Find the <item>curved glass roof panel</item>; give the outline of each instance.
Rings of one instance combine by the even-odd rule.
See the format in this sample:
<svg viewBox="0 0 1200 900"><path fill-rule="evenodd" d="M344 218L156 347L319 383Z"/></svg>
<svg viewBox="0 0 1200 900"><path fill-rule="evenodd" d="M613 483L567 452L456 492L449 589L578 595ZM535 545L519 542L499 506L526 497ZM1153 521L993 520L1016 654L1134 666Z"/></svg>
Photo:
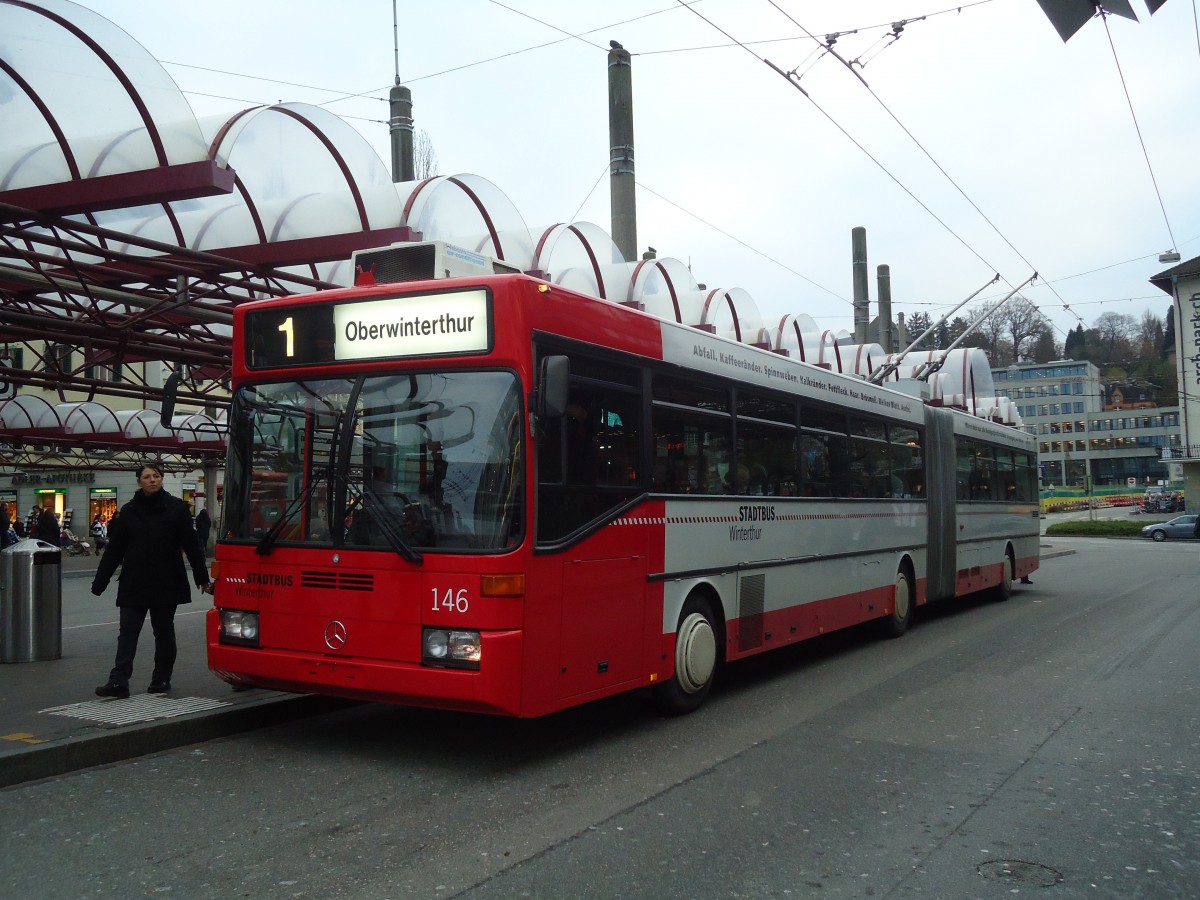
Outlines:
<svg viewBox="0 0 1200 900"><path fill-rule="evenodd" d="M282 233L290 237L313 236L364 229L394 222L399 218L400 206L393 190L390 196L377 189L364 193L359 186L377 187L386 180L386 170L364 139L334 116L318 108L300 104L287 104L257 109L238 115L215 148L215 157L235 170L260 215L268 240L277 240ZM315 195L322 198L319 203L304 202Z"/></svg>
<svg viewBox="0 0 1200 900"><path fill-rule="evenodd" d="M476 252L502 259L523 270L531 268L534 250L528 227L513 203L498 187L480 176L464 174L434 178L417 184L397 185L397 190L408 197L409 208L402 223L421 233L425 240L444 240Z"/></svg>
<svg viewBox="0 0 1200 900"><path fill-rule="evenodd" d="M68 143L61 151L62 167L52 173L56 181L134 171L150 167L203 160L206 150L190 106L160 64L137 42L107 19L65 0L43 0L39 9L0 3L0 56L19 73L26 85L20 87L10 77L3 85L6 90L25 95L25 101L12 109L20 118L13 120L5 103L5 138L0 138L0 171L8 172L34 147L43 145L50 117ZM23 186L52 181L23 179Z"/></svg>

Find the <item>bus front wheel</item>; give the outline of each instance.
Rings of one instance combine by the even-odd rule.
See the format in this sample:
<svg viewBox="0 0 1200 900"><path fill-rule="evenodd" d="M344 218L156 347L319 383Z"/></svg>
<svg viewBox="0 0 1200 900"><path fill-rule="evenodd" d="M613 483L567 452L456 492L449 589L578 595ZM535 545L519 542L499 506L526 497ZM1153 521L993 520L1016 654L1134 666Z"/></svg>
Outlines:
<svg viewBox="0 0 1200 900"><path fill-rule="evenodd" d="M667 681L656 686L653 691L654 701L661 711L670 715L679 715L691 712L703 704L713 683L718 657L717 631L709 604L704 598L692 597L684 605L676 635L674 675Z"/></svg>

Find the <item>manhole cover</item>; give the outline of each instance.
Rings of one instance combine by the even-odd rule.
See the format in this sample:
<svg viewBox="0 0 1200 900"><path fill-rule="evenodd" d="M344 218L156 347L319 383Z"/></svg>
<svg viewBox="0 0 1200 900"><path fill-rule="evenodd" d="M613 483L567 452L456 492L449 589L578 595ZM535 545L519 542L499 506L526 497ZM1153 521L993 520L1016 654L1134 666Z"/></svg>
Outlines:
<svg viewBox="0 0 1200 900"><path fill-rule="evenodd" d="M1045 865L1018 860L998 860L985 863L977 867L978 874L988 879L1014 885L1038 887L1050 887L1062 882L1063 878L1061 873Z"/></svg>

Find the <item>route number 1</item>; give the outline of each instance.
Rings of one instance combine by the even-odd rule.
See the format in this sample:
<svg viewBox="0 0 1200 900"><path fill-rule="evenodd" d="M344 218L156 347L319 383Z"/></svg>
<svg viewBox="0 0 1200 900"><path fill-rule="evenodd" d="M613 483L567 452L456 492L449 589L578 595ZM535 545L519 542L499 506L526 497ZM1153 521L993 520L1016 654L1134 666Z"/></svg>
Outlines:
<svg viewBox="0 0 1200 900"><path fill-rule="evenodd" d="M294 357L294 344L293 319L290 315L279 326L277 330L283 333L286 337L285 352L285 356L289 358Z"/></svg>

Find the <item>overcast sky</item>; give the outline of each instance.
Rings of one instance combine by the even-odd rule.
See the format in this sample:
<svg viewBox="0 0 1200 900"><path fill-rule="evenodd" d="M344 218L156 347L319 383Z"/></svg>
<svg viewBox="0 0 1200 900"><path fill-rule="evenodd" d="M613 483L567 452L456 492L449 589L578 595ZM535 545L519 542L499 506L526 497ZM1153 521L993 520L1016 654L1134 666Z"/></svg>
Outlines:
<svg viewBox="0 0 1200 900"><path fill-rule="evenodd" d="M700 0L687 9L676 0L399 0L399 72L413 93L416 127L432 138L441 174L475 173L499 186L534 230L558 222L589 220L609 230L607 54L610 39L632 52L639 244L690 264L698 282L750 291L768 322L790 312L807 313L828 329L852 328L851 228L866 227L873 303L876 265L890 265L894 310L942 314L999 273L1003 280L979 298L999 298L1037 271L1039 282L1022 292L1054 322L1057 338L1107 312L1165 315L1171 302L1147 280L1167 267L1157 255L1175 246L1185 260L1200 254L1200 51L1192 2L1171 0L1153 17L1135 0L1141 21L1093 19L1065 45L1034 0L987 0L952 6L942 0ZM347 118L388 161L387 93L394 79L392 0L206 0L202 3L87 0L82 4L120 25L162 62L200 115L282 100L318 103ZM834 44L852 70L830 55L816 56L812 37L855 30ZM785 71L796 69L807 97L763 62L764 57ZM900 19L911 19L895 42L886 37Z"/></svg>

